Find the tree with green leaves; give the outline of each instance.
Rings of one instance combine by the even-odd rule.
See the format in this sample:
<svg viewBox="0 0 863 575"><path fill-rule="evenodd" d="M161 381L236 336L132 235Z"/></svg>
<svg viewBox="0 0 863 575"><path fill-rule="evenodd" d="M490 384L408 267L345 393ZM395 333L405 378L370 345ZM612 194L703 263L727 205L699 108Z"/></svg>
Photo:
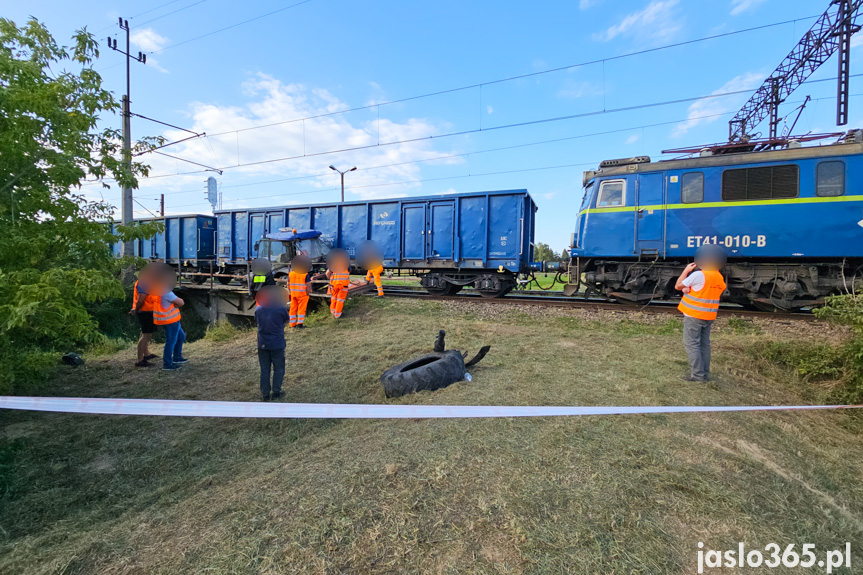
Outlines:
<svg viewBox="0 0 863 575"><path fill-rule="evenodd" d="M147 176L147 166L136 162L124 164L119 131L98 126L106 114L117 114L120 107L113 95L102 86L102 79L92 66L100 51L92 34L83 29L75 33L71 47L58 44L43 24L32 18L22 27L0 17L0 391L9 390L17 379L26 378L42 360L56 361L56 355L45 355L94 343L102 337L88 309L95 302L124 295L118 276L119 265L109 248L116 239L105 222L112 220L113 207L103 201L91 201L82 193L83 185L103 186L106 178L136 187L138 177ZM159 144L159 138L147 138L134 145L138 152ZM120 234L141 235L142 231L121 229Z"/></svg>
<svg viewBox="0 0 863 575"><path fill-rule="evenodd" d="M536 242L534 248L534 261L542 261L553 262L560 261L558 256L552 248L547 244L540 242Z"/></svg>

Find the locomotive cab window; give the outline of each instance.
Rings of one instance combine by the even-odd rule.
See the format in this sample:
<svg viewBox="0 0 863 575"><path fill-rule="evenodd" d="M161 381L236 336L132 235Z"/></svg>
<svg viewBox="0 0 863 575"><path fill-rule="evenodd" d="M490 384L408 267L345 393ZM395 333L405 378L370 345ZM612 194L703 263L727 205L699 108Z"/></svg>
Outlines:
<svg viewBox="0 0 863 575"><path fill-rule="evenodd" d="M593 194L594 182L592 181L585 186L581 207L581 210L588 208Z"/></svg>
<svg viewBox="0 0 863 575"><path fill-rule="evenodd" d="M596 205L598 207L608 207L625 206L625 180L609 180L601 183Z"/></svg>
<svg viewBox="0 0 863 575"><path fill-rule="evenodd" d="M681 199L682 203L699 203L703 201L704 193L704 174L700 172L684 173L682 177L681 194Z"/></svg>
<svg viewBox="0 0 863 575"><path fill-rule="evenodd" d="M844 195L845 189L845 164L841 161L825 161L817 164L816 175L816 195L823 197L832 197Z"/></svg>
<svg viewBox="0 0 863 575"><path fill-rule="evenodd" d="M773 199L794 198L798 196L799 180L798 166L791 164L774 166L725 170L722 175L722 201L729 201L766 200Z"/></svg>

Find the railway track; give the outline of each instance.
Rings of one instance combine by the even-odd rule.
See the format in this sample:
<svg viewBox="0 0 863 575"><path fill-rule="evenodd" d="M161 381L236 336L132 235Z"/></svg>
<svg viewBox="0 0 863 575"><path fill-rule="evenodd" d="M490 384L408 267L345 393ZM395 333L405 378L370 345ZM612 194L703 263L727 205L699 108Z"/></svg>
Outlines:
<svg viewBox="0 0 863 575"><path fill-rule="evenodd" d="M560 295L551 295L547 292L537 291L517 291L500 298L486 298L475 292L467 291L454 296L435 296L418 287L384 285L386 296L431 300L496 304L519 304L576 309L589 309L625 312L636 311L659 314L679 314L677 307L678 303L670 301L655 301L646 305L640 304L615 303L602 299L577 299ZM724 304L719 308L723 313L741 317L757 317L769 319L784 319L800 321L818 321L811 312L800 312L786 313L749 310L733 304Z"/></svg>

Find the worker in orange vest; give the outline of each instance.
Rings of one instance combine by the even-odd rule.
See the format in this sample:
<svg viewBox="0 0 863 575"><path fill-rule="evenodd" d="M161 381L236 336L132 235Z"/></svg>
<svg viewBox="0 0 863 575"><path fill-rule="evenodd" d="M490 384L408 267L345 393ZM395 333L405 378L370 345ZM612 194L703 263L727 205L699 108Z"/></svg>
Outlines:
<svg viewBox="0 0 863 575"><path fill-rule="evenodd" d="M710 340L710 333L713 321L716 319L721 296L727 287L724 278L719 271L726 263L726 254L722 248L712 243L701 247L696 251L695 262L687 265L676 282L675 289L682 291L683 295L678 308L684 315L683 338L690 366L690 374L683 377L684 381L703 382L709 380L711 355Z"/></svg>
<svg viewBox="0 0 863 575"><path fill-rule="evenodd" d="M350 263L348 253L341 249L335 249L330 251L327 257L328 268L326 272L326 276L329 281L331 295L330 310L333 317L337 319L341 317L347 295L350 282L349 267Z"/></svg>
<svg viewBox="0 0 863 575"><path fill-rule="evenodd" d="M288 287L290 295L289 322L290 327L304 328L304 324L311 288L311 281L309 277L309 273L311 269L311 259L306 255L301 254L293 258L289 275L289 280Z"/></svg>
<svg viewBox="0 0 863 575"><path fill-rule="evenodd" d="M377 297L383 297L384 293L381 280L381 275L384 270L382 263L384 258L379 245L374 240L368 240L361 243L357 248L357 263L362 267L367 269L366 282L371 282L373 278L377 289Z"/></svg>
<svg viewBox="0 0 863 575"><path fill-rule="evenodd" d="M384 291L382 286L381 275L384 270L383 265L379 264L367 270L366 279L367 283L373 279L377 289L377 297L384 297Z"/></svg>
<svg viewBox="0 0 863 575"><path fill-rule="evenodd" d="M177 371L181 365L187 363L187 359L182 356L182 348L185 341L185 334L181 325L180 307L184 306L184 301L173 293L173 288L176 284L176 273L173 269L166 265L160 272L157 283L159 298L153 313L154 324L163 326L165 331L165 344L163 352L163 371Z"/></svg>
<svg viewBox="0 0 863 575"><path fill-rule="evenodd" d="M158 297L149 292L155 288L153 273L155 268L153 264L147 264L142 269L133 287L133 306L129 314L136 316L141 329L141 335L137 344L137 356L136 367L147 367L151 366L150 360L157 358L156 354L151 353L149 347L153 334L156 330L153 317L153 312L158 302Z"/></svg>

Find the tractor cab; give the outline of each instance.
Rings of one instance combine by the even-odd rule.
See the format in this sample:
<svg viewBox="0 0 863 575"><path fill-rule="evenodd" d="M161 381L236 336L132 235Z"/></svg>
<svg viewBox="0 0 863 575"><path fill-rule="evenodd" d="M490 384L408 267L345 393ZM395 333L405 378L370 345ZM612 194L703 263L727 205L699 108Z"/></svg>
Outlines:
<svg viewBox="0 0 863 575"><path fill-rule="evenodd" d="M321 239L321 232L316 230L299 230L291 228L282 228L277 232L269 233L257 244L258 257L269 260L272 264L274 272L289 266L292 259L297 255L307 255L312 261L313 265L325 263L326 256L331 249Z"/></svg>

